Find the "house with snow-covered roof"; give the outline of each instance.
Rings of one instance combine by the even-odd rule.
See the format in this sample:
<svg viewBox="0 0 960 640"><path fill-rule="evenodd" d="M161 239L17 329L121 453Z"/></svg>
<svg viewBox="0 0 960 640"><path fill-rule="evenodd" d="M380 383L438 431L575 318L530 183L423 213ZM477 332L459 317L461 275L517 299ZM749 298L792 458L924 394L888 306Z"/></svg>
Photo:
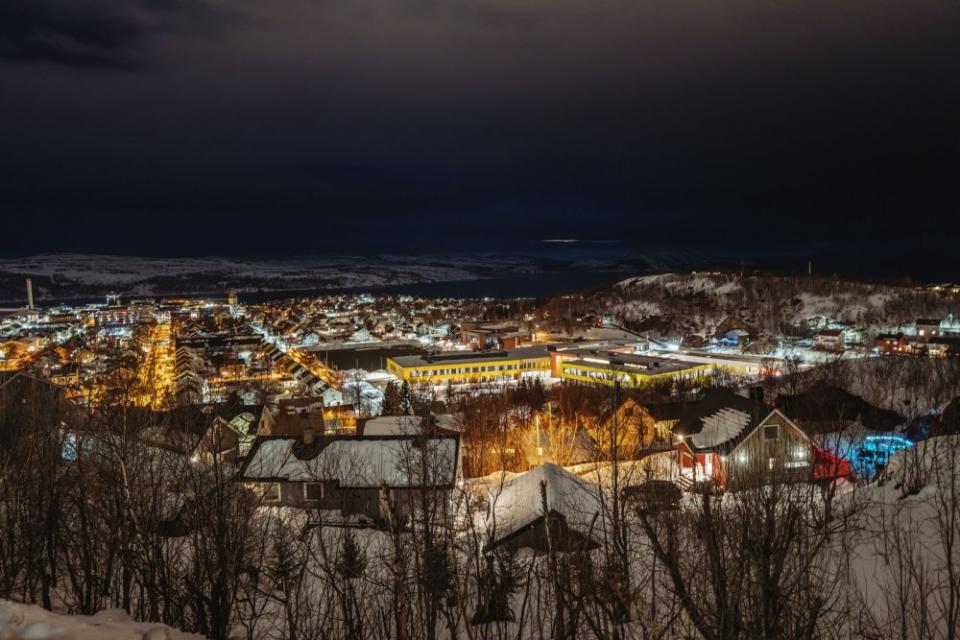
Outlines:
<svg viewBox="0 0 960 640"><path fill-rule="evenodd" d="M685 488L703 487L718 490L735 490L770 482L801 482L813 479L815 452L809 437L799 426L778 410L770 408L756 392L752 398L744 398L730 392L714 392L698 403L672 430L677 439L678 483Z"/></svg>
<svg viewBox="0 0 960 640"><path fill-rule="evenodd" d="M485 532L488 539L486 551L502 546L513 549L530 548L540 551L581 551L598 547L594 537L596 522L601 510L600 491L596 485L573 474L558 465L547 463L520 474L504 477L490 487L486 512L478 514L478 530Z"/></svg>
<svg viewBox="0 0 960 640"><path fill-rule="evenodd" d="M845 338L843 329L833 328L820 330L814 337L814 348L825 351L840 352L844 350L845 346Z"/></svg>
<svg viewBox="0 0 960 640"><path fill-rule="evenodd" d="M344 398L342 391L334 387L331 386L322 391L321 398L325 407L332 407L347 404Z"/></svg>
<svg viewBox="0 0 960 640"><path fill-rule="evenodd" d="M339 435L314 437L313 431L306 431L301 438L285 436L258 437L239 473L239 480L258 497L262 506L291 507L325 513L324 520L331 523L348 522L382 526L387 518L387 499L400 517L409 517L425 499L445 503L461 474L459 434L429 435L351 436Z"/></svg>
<svg viewBox="0 0 960 640"><path fill-rule="evenodd" d="M940 336L955 336L960 335L960 316L955 316L951 313L940 322Z"/></svg>

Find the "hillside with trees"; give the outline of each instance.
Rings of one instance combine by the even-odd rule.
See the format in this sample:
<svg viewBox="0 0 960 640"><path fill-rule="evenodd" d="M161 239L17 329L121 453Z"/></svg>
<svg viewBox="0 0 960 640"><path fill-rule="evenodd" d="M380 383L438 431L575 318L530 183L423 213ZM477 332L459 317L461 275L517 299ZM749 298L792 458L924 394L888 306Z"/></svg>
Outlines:
<svg viewBox="0 0 960 640"><path fill-rule="evenodd" d="M690 274L668 273L628 279L605 291L595 294L590 302L602 312L628 328L663 337L697 336L702 337L713 335L724 326L748 328L757 333L809 336L828 320L852 324L869 332L911 325L917 318L930 317L938 318L960 313L960 301L916 286L865 282L818 276L743 275L732 273Z"/></svg>

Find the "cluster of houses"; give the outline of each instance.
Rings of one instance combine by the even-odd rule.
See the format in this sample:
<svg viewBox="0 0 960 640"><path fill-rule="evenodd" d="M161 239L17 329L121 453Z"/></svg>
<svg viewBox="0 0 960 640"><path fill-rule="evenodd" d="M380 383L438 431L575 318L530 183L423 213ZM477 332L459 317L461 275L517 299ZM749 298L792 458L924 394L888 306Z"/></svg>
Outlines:
<svg viewBox="0 0 960 640"><path fill-rule="evenodd" d="M907 327L900 331L881 333L876 336L872 344L876 353L928 356L935 357L960 356L960 318L950 315L944 318L921 318L916 320L912 327ZM832 322L815 334L813 344L814 348L826 352L840 353L854 347L863 348L863 331L848 324Z"/></svg>
<svg viewBox="0 0 960 640"><path fill-rule="evenodd" d="M812 346L813 350L835 353L840 353L849 349L860 348L864 345L864 330L851 323L837 321L817 316L807 322L813 332ZM769 353L782 336L758 335L756 331L738 323L736 327L729 328L732 319L728 319L721 327L722 331L714 337L713 344L727 350L735 350L745 353Z"/></svg>
<svg viewBox="0 0 960 640"><path fill-rule="evenodd" d="M960 356L960 317L956 317L951 314L942 319L930 318L918 319L911 332L900 332L880 334L876 339L876 348L879 353L888 354L918 355L935 357Z"/></svg>
<svg viewBox="0 0 960 640"><path fill-rule="evenodd" d="M479 385L537 379L632 388L659 382L695 382L721 368L748 377L764 377L771 359L747 352L752 338L749 329L728 325L717 340L730 350L670 350L628 332L596 327L565 341L538 331L533 318L496 322L471 319L495 315L461 301L343 295L317 299L244 306L229 301L151 301L5 316L0 324L0 362L33 363L75 403L110 401L110 392L151 376L158 324L168 327L172 365L167 406L138 406L147 418L139 438L144 444L201 465L216 456L235 466L236 478L264 508L306 509L328 524L379 527L410 516L423 497L448 505L459 486L473 493L487 507L478 515L493 545L536 546L561 539L573 547L590 544L588 524L614 458L630 470L623 495L642 502L671 502L683 491L724 493L768 482L825 483L868 473L911 441L898 431L906 420L835 389L815 388L768 403L758 388L747 395L712 389L696 400L642 404L627 397L561 446L548 424L535 421L537 432L515 472L481 479L465 477L464 457L476 446L459 418L439 411L426 416L379 416L388 384ZM960 348L960 319L918 320L913 331L877 337L876 348L883 353L952 355ZM837 353L863 340L853 326L826 325L815 335L814 348Z"/></svg>
<svg viewBox="0 0 960 640"><path fill-rule="evenodd" d="M960 318L951 314L944 318L918 318L913 326L899 331L877 334L872 344L876 353L915 355L936 357L960 355ZM850 323L824 320L821 327L813 334L812 346L814 350L837 354L853 349L865 352L865 330ZM714 343L719 347L747 352L759 344L752 330L744 328L731 328L715 336Z"/></svg>
<svg viewBox="0 0 960 640"><path fill-rule="evenodd" d="M443 300L417 299L407 296L340 295L314 299L256 305L248 308L249 319L256 326L292 346L307 347L329 344L360 344L374 342L415 341L425 345L442 344L453 345L458 338L458 328L455 323L463 314L463 302L458 300Z"/></svg>
<svg viewBox="0 0 960 640"><path fill-rule="evenodd" d="M847 393L821 386L768 403L758 387L745 396L729 390L712 390L695 400L643 404L628 397L582 432L564 460L552 455L549 428L540 433L526 471L481 478L465 477L463 459L474 443L459 416L443 414L363 417L330 386L318 395L280 398L274 403L193 403L162 411L143 406L145 428L138 435L143 444L201 465L216 456L234 466L236 478L262 508L304 509L322 523L338 526L385 527L414 515L425 499L453 510L460 486L487 506L474 516L489 534L489 545L543 546L547 539L576 548L591 544L589 524L615 458L627 475L619 482L625 499L638 501L640 507L672 508L682 491L722 493L769 483L829 483L863 473L864 463L881 464L899 447L911 445L899 430L906 420ZM190 339L205 342L187 350L214 349L208 337L193 333ZM835 435L856 432L841 443Z"/></svg>
<svg viewBox="0 0 960 640"><path fill-rule="evenodd" d="M257 436L239 466L238 477L265 505L322 510L324 523L386 526L388 507L405 516L417 503L410 497L426 490L434 500L462 484L488 505L479 517L495 529L490 544L542 545L546 537L543 527L568 525L589 519L582 510L596 503L604 470L609 471L611 459L603 436L612 420L620 421L625 431L616 457L630 473L619 483L627 496L651 500L647 485L670 484L678 496L680 491L732 492L766 483L828 483L853 476L856 470L852 457L831 449L823 437L825 429L843 429L847 424L868 422L878 429L891 428L903 422L897 415L872 408L851 396L831 399L835 417L820 415L804 396L783 396L770 406L757 391L748 398L727 390L716 390L695 401L642 405L630 399L601 419L595 430L586 429L578 459L559 464L547 454L527 472L464 479L462 457L472 445L457 416L386 416L359 422L355 430L340 433L320 432L322 422L300 419ZM805 416L804 420L788 417L787 406ZM541 502L544 494L548 502L546 513ZM825 393L814 388L809 394Z"/></svg>

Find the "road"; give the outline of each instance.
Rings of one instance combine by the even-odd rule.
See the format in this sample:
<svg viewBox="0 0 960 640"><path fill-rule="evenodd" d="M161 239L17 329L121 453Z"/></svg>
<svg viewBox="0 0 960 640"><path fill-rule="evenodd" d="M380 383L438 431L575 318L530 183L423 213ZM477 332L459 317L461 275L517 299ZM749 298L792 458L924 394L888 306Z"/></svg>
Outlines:
<svg viewBox="0 0 960 640"><path fill-rule="evenodd" d="M174 395L175 349L169 322L161 322L151 328L146 344L146 352L137 373L137 383L133 401L140 406L149 406L155 410L167 410Z"/></svg>

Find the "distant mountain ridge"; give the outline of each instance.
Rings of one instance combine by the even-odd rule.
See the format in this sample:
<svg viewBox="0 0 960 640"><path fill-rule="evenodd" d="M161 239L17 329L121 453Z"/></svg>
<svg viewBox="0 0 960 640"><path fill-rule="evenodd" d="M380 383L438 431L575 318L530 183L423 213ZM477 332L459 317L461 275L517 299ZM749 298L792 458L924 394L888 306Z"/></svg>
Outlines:
<svg viewBox="0 0 960 640"><path fill-rule="evenodd" d="M699 259L684 253L660 253L635 256L619 253L589 255L559 251L552 253L475 253L423 255L377 255L295 256L279 259L216 257L163 258L76 254L44 254L30 257L0 260L0 302L22 302L25 297L24 278L31 277L37 302L100 297L113 291L126 297L140 297L170 295L224 294L232 289L242 292L259 291L351 290L421 283L438 283L591 271L621 273L625 276L688 264Z"/></svg>

